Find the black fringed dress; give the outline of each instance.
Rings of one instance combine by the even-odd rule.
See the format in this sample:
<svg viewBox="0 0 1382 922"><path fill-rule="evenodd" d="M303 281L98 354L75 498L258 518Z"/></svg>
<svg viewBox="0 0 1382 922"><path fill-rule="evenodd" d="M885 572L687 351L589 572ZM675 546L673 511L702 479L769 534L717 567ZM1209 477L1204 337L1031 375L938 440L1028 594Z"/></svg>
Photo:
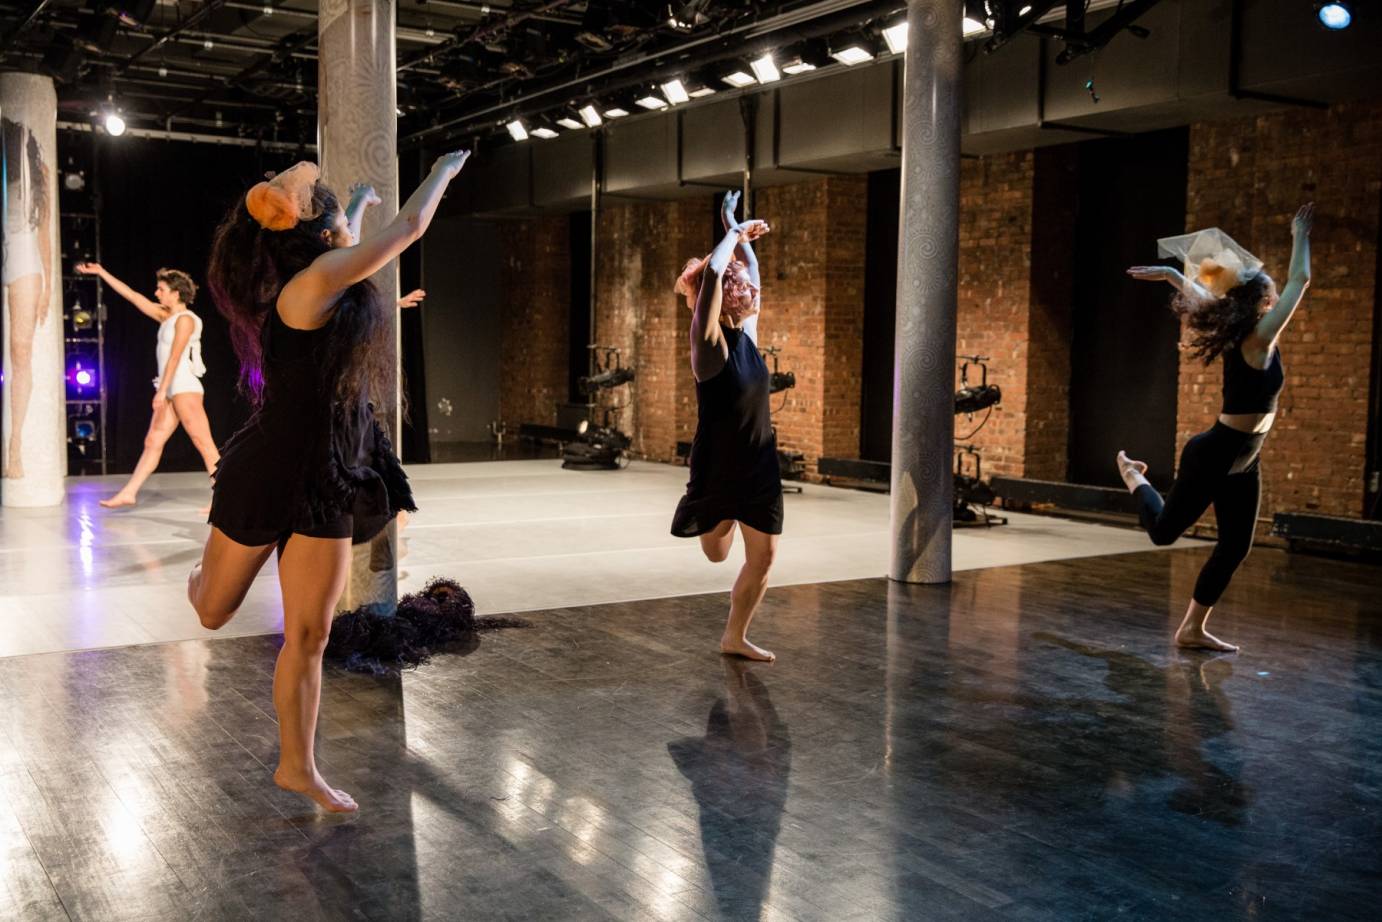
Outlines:
<svg viewBox="0 0 1382 922"><path fill-rule="evenodd" d="M209 522L235 541L249 546L282 545L292 533L324 538L351 538L356 545L373 539L399 511L417 509L405 473L371 407L363 397L351 407L335 397L336 380L330 372L327 351L331 329L342 311L356 308L344 300L328 325L312 331L288 327L273 309L264 327L264 402L224 447L216 470Z"/></svg>
<svg viewBox="0 0 1382 922"><path fill-rule="evenodd" d="M679 537L693 537L712 531L721 521L736 520L766 534L782 534L783 496L775 433L771 424L769 371L752 338L744 330L722 327L728 349L726 364L717 375L696 383L698 422L689 460L690 474L687 489L674 514L671 533Z"/></svg>

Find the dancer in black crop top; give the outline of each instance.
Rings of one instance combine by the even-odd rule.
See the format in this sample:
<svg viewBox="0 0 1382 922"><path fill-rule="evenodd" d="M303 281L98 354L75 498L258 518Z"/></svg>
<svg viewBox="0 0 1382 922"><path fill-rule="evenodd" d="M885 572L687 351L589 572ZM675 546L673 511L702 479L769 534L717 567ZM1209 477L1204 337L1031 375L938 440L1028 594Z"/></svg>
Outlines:
<svg viewBox="0 0 1382 922"><path fill-rule="evenodd" d="M689 461L690 473L687 489L674 514L671 530L677 537L699 537L704 555L714 563L727 559L737 524L743 537L746 558L732 591L729 616L719 645L722 653L771 662L774 654L747 641L747 628L767 588L767 577L782 529L783 505L779 465L769 406L769 373L757 348L757 320L760 307L758 266L750 243L770 230L764 221L734 221L739 193L731 191L725 196L721 215L727 234L707 259L691 259L674 287L693 310L690 338L690 357L698 401L698 422Z"/></svg>
<svg viewBox="0 0 1382 922"><path fill-rule="evenodd" d="M1205 630L1209 615L1252 546L1260 500L1260 450L1274 419L1285 376L1278 340L1310 283L1309 236L1313 221L1313 204L1299 209L1292 223L1294 244L1287 283L1278 295L1274 281L1260 269L1242 273L1220 294L1213 286L1224 267L1212 259L1205 259L1194 281L1165 266L1133 267L1127 271L1136 279L1167 281L1180 291L1172 306L1193 331L1192 348L1207 364L1220 355L1223 361L1223 407L1212 428L1189 439L1182 453L1176 479L1165 502L1145 478L1146 464L1119 452L1117 462L1121 476L1139 501L1141 522L1156 545L1174 543L1213 503L1219 539L1198 577L1191 602L1175 637L1179 646L1229 652L1238 650Z"/></svg>
<svg viewBox="0 0 1382 922"><path fill-rule="evenodd" d="M389 371L384 301L368 279L424 234L450 181L460 172L468 152L445 155L392 221L368 241L357 242L338 199L318 178L317 166L305 162L251 189L230 211L214 237L208 275L213 298L228 321L241 367L241 382L256 411L226 445L216 472L208 542L187 583L189 598L205 628L218 629L231 619L268 556L278 549L285 637L274 671L273 698L279 721L280 757L273 779L280 787L303 794L333 813L358 809L350 795L329 786L317 772L314 750L323 658L336 603L345 588L353 543L371 540L399 511L414 509L407 479L367 401Z"/></svg>

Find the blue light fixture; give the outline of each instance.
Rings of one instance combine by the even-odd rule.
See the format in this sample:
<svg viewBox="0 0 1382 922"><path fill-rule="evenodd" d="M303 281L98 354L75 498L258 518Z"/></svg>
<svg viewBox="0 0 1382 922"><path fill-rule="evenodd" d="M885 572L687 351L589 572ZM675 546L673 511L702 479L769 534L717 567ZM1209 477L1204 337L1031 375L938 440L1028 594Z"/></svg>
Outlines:
<svg viewBox="0 0 1382 922"><path fill-rule="evenodd" d="M1316 3L1316 9L1318 20L1323 27L1332 31L1342 31L1351 25L1353 16L1350 3L1341 1Z"/></svg>

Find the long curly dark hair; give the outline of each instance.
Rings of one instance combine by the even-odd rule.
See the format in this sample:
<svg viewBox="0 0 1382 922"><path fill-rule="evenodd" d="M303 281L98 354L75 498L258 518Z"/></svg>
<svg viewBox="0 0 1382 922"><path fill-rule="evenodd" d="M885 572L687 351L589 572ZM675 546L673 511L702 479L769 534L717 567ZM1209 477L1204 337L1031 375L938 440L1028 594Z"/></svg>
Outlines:
<svg viewBox="0 0 1382 922"><path fill-rule="evenodd" d="M1171 304L1172 311L1182 318L1186 318L1192 333L1190 344L1192 355L1208 365L1227 350L1238 346L1254 328L1261 317L1264 299L1272 281L1265 272L1259 272L1253 277L1229 290L1223 297L1206 304L1202 298L1183 293L1176 295Z"/></svg>
<svg viewBox="0 0 1382 922"><path fill-rule="evenodd" d="M264 380L264 326L285 284L332 247L326 238L342 209L338 197L320 181L313 188L313 211L318 215L284 231L267 231L250 214L242 197L231 208L215 233L207 276L208 286L217 308L229 323L232 343L240 363L239 385L254 406L262 405L266 386L272 388L274 382ZM380 293L368 279L353 285L343 293L327 326L330 332L323 376L335 382L335 398L346 403L382 393L388 370L387 322Z"/></svg>

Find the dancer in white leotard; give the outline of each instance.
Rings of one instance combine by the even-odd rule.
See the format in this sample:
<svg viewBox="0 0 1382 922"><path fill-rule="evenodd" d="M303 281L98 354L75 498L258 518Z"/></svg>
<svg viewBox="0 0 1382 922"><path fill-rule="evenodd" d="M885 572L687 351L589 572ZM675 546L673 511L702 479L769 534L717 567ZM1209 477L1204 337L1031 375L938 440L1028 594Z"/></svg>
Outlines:
<svg viewBox="0 0 1382 922"><path fill-rule="evenodd" d="M141 456L129 481L117 494L101 502L102 507L113 508L134 505L140 488L159 463L164 446L181 423L202 457L208 473L214 472L219 456L203 405L203 389L200 379L205 372L200 345L203 321L188 308L196 296L197 287L186 273L172 269L159 269L154 301L135 291L96 263L85 263L75 267L79 273L97 276L137 308L160 324L157 340L157 353L160 376L154 380L153 416Z"/></svg>

